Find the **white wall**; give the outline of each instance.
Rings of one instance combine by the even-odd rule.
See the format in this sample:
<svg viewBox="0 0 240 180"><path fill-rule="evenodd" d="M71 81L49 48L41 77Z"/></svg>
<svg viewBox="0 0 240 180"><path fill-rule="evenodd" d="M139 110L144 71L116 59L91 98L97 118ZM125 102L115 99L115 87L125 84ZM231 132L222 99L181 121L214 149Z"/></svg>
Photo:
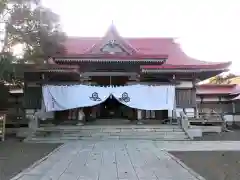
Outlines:
<svg viewBox="0 0 240 180"><path fill-rule="evenodd" d="M193 82L191 81L180 81L180 84L176 85L176 88L192 88L193 86Z"/></svg>

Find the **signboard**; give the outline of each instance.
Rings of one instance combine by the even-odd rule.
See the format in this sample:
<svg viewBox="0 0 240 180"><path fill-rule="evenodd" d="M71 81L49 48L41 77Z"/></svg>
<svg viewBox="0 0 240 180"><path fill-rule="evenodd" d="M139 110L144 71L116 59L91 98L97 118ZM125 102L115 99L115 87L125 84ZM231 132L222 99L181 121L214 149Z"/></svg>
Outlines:
<svg viewBox="0 0 240 180"><path fill-rule="evenodd" d="M5 139L5 131L6 119L6 115L4 114L0 114L0 135L1 141L4 141Z"/></svg>

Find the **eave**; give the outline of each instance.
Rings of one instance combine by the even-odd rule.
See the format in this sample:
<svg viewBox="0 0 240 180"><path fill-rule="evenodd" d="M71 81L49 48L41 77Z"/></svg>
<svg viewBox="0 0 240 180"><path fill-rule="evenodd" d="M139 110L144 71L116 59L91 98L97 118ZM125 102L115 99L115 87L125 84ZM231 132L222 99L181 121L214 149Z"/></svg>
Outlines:
<svg viewBox="0 0 240 180"><path fill-rule="evenodd" d="M141 66L142 69L153 70L171 69L183 69L189 70L187 69L202 70L208 70L206 69L215 70L227 70L231 64L231 62L219 63L200 64L168 64L167 60L166 63L162 65L147 65Z"/></svg>
<svg viewBox="0 0 240 180"><path fill-rule="evenodd" d="M59 69L39 69L33 72L47 72L62 73L79 73L78 70L73 70Z"/></svg>
<svg viewBox="0 0 240 180"><path fill-rule="evenodd" d="M233 101L239 101L240 99L240 95L236 96L236 97L231 100Z"/></svg>
<svg viewBox="0 0 240 180"><path fill-rule="evenodd" d="M168 73L173 72L188 73L197 73L212 72L221 72L228 71L228 69L201 69L197 68L199 69L191 68L174 68L164 69L166 68L158 69L148 69L142 68L142 73Z"/></svg>
<svg viewBox="0 0 240 180"><path fill-rule="evenodd" d="M69 59L71 58L65 59L66 58L62 59L56 59L55 62L58 63L66 62L70 63L73 62L71 63L82 62L94 62L109 63L113 62L128 63L138 63L145 62L160 63L164 63L166 59L133 59L135 58L128 59L124 59L120 58L116 59L102 59L98 58L90 59L81 59L77 58L71 59L73 58Z"/></svg>
<svg viewBox="0 0 240 180"><path fill-rule="evenodd" d="M66 65L50 64L43 64L45 65L30 66L32 67L26 68L25 72L49 72L66 73L79 73L79 66L70 65Z"/></svg>
<svg viewBox="0 0 240 180"><path fill-rule="evenodd" d="M168 56L166 55L148 55L142 54L128 55L110 54L82 54L78 55L74 55L58 56L54 56L54 60L56 63L59 62L150 62L163 63L167 60ZM160 65L162 64L157 64Z"/></svg>

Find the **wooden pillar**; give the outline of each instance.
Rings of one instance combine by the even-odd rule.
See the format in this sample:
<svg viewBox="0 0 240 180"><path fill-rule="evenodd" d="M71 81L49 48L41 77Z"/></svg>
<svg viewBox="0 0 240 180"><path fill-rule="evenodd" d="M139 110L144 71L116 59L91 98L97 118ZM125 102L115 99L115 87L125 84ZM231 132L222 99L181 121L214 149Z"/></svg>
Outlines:
<svg viewBox="0 0 240 180"><path fill-rule="evenodd" d="M142 120L142 110L139 110L138 108L137 113L137 120Z"/></svg>
<svg viewBox="0 0 240 180"><path fill-rule="evenodd" d="M93 106L95 107L92 107L91 111L91 115L93 119L96 119L97 115L97 106Z"/></svg>
<svg viewBox="0 0 240 180"><path fill-rule="evenodd" d="M199 118L199 111L197 106L194 110L195 110L195 118Z"/></svg>
<svg viewBox="0 0 240 180"><path fill-rule="evenodd" d="M173 122L177 122L177 102L176 95L175 93L174 106L172 112L172 117L170 119L170 124L173 124Z"/></svg>
<svg viewBox="0 0 240 180"><path fill-rule="evenodd" d="M151 115L150 111L148 110L146 110L145 113L145 117L146 119L150 119Z"/></svg>
<svg viewBox="0 0 240 180"><path fill-rule="evenodd" d="M142 110L142 119L144 119L145 121L146 117L146 110Z"/></svg>
<svg viewBox="0 0 240 180"><path fill-rule="evenodd" d="M151 110L150 112L151 116L151 119L155 119L156 117L156 111L155 110Z"/></svg>
<svg viewBox="0 0 240 180"><path fill-rule="evenodd" d="M137 124L143 124L142 119L142 110L138 110L140 109L136 110L137 114Z"/></svg>
<svg viewBox="0 0 240 180"><path fill-rule="evenodd" d="M135 120L137 120L137 109L133 109L132 119Z"/></svg>
<svg viewBox="0 0 240 180"><path fill-rule="evenodd" d="M235 102L232 102L232 106L233 114L237 113L236 112Z"/></svg>
<svg viewBox="0 0 240 180"><path fill-rule="evenodd" d="M137 116L138 118L137 113L137 109L130 108L132 109L128 110L130 111L129 118L129 119L134 121L137 120Z"/></svg>
<svg viewBox="0 0 240 180"><path fill-rule="evenodd" d="M134 121L134 109L130 108L128 108L127 111L127 115L128 119L132 121L133 119Z"/></svg>
<svg viewBox="0 0 240 180"><path fill-rule="evenodd" d="M78 118L78 122L79 121L77 125L84 125L85 121L85 115L83 111L83 108L79 108L77 112L78 112L78 116L77 114Z"/></svg>
<svg viewBox="0 0 240 180"><path fill-rule="evenodd" d="M162 116L163 117L162 115L162 111L160 110L156 110L155 113L155 119L158 120L163 120Z"/></svg>

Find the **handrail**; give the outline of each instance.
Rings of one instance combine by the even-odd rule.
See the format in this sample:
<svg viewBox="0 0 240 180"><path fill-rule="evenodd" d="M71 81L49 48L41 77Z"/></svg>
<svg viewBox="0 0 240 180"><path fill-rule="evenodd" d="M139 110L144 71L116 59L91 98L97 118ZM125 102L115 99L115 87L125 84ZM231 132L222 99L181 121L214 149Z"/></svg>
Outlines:
<svg viewBox="0 0 240 180"><path fill-rule="evenodd" d="M199 114L198 112L198 117L195 117L197 116L191 118L195 119L193 118L197 119L201 119L203 124L205 124L209 122L217 122L221 122L222 130L223 132L226 131L224 132L228 131L226 132L231 131L227 129L227 125L224 115L225 115L224 113L210 112L206 113L208 112L200 112ZM212 120L212 121L210 120L214 118L215 118L215 121ZM185 115L187 116L186 113Z"/></svg>
<svg viewBox="0 0 240 180"><path fill-rule="evenodd" d="M0 115L0 137L1 141L4 141L5 139L5 130L6 126L5 128L6 124L6 114L2 114L4 115Z"/></svg>
<svg viewBox="0 0 240 180"><path fill-rule="evenodd" d="M180 125L181 125L183 129L188 129L190 125L188 119L187 115L182 111L180 113L180 120L181 118Z"/></svg>
<svg viewBox="0 0 240 180"><path fill-rule="evenodd" d="M189 131L188 131L190 127L190 123L189 122L188 117L185 112L181 111L180 114L180 124L182 128L189 138L191 139L193 138L189 135Z"/></svg>
<svg viewBox="0 0 240 180"><path fill-rule="evenodd" d="M221 122L222 120L222 116L224 116L220 113L205 113L202 112L198 113L198 115L190 116L188 116L188 113L186 114L190 120L191 119L192 121L197 120L195 121L202 120L203 125L204 124L208 122L212 122L213 120L213 119L217 122Z"/></svg>

